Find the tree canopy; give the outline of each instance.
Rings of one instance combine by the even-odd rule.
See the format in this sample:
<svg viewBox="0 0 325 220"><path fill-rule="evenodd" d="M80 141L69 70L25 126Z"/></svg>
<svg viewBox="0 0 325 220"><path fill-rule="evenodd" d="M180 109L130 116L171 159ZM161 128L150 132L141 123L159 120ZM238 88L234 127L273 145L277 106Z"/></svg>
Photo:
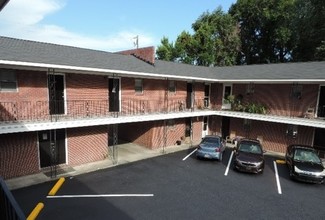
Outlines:
<svg viewBox="0 0 325 220"><path fill-rule="evenodd" d="M157 48L157 58L159 59L190 64L206 66L218 66L247 64L268 63L325 60L325 5L323 0L237 0L237 2L231 6L228 13L223 12L220 6L212 12L205 12L192 24L193 34L183 31L177 38L175 43L171 42L165 36L161 41L162 44Z"/></svg>

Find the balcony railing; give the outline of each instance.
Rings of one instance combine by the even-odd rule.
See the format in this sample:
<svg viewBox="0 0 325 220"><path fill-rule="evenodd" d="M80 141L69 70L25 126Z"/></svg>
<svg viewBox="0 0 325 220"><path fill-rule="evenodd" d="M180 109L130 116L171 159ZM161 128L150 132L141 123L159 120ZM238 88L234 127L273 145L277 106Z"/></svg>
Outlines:
<svg viewBox="0 0 325 220"><path fill-rule="evenodd" d="M208 106L205 104L203 99L194 100L190 108L186 104L186 100L179 99L164 101L166 100L137 100L129 99L127 100L123 100L110 109L110 100L78 100L56 101L33 101L11 102L0 102L0 123L24 122L29 121L33 122L38 121L47 121L68 120L92 118L107 117L130 116L145 114L170 113L208 109ZM116 109L120 111L113 111ZM115 106L118 105L119 108Z"/></svg>

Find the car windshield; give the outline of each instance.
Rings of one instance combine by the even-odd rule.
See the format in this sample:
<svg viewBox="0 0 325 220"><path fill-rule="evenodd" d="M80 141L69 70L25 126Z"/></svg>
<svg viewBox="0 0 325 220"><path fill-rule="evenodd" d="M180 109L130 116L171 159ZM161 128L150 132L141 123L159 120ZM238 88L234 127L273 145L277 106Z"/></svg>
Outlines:
<svg viewBox="0 0 325 220"><path fill-rule="evenodd" d="M311 150L303 149L296 149L295 152L294 156L294 160L310 162L317 163L321 163L320 159L319 158L315 152Z"/></svg>
<svg viewBox="0 0 325 220"><path fill-rule="evenodd" d="M220 144L220 139L218 138L211 137L207 137L203 139L202 143L205 144L213 144L219 146Z"/></svg>
<svg viewBox="0 0 325 220"><path fill-rule="evenodd" d="M238 149L239 151L244 152L252 153L257 154L262 154L262 150L260 146L261 145L259 145L255 143L254 143L242 142L244 143L240 143Z"/></svg>

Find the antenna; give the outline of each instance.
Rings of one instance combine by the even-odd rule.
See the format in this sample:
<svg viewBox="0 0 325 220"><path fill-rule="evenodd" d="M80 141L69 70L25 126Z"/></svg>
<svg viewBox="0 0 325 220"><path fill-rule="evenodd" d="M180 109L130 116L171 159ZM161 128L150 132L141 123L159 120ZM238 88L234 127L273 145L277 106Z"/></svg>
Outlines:
<svg viewBox="0 0 325 220"><path fill-rule="evenodd" d="M134 44L134 45L138 50L139 46L139 37L138 35L132 39L135 39Z"/></svg>

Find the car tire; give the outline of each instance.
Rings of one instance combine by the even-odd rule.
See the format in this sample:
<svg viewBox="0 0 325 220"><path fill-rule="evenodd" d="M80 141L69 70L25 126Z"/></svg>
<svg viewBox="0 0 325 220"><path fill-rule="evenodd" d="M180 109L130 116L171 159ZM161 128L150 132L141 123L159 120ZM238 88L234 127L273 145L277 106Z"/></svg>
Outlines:
<svg viewBox="0 0 325 220"><path fill-rule="evenodd" d="M222 161L223 155L224 152L222 152L219 157L219 161Z"/></svg>
<svg viewBox="0 0 325 220"><path fill-rule="evenodd" d="M294 176L292 170L290 168L289 172L289 176L292 181L294 178Z"/></svg>

